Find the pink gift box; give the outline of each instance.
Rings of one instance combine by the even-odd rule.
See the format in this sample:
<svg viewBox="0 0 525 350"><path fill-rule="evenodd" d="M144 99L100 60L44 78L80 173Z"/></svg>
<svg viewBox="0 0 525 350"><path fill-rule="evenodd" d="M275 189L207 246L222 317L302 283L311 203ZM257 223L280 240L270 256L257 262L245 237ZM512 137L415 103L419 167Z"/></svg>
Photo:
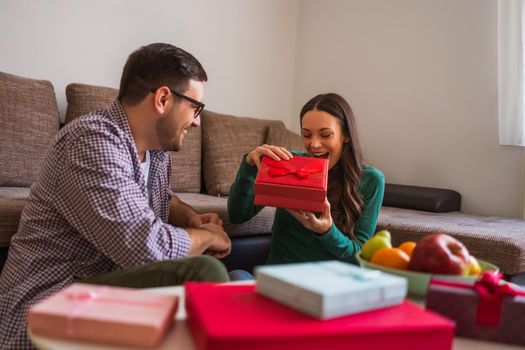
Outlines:
<svg viewBox="0 0 525 350"><path fill-rule="evenodd" d="M169 296L127 288L122 288L76 283L40 302L31 307L28 314L28 326L34 334L52 337L73 339L139 347L154 347L159 343L172 324L178 301L177 296Z"/></svg>

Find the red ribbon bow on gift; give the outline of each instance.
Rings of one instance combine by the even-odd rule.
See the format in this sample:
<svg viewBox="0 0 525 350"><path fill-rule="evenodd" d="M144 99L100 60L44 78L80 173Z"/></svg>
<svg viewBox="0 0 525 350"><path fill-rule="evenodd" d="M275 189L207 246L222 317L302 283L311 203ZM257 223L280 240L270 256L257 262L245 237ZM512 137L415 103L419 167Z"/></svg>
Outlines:
<svg viewBox="0 0 525 350"><path fill-rule="evenodd" d="M314 173L320 172L324 169L318 164L313 164L309 166L303 166L298 168L294 168L292 164L287 165L288 162L281 163L271 163L273 164L268 163L269 168L267 173L272 177L284 176L291 174L296 176L302 179L307 177Z"/></svg>
<svg viewBox="0 0 525 350"><path fill-rule="evenodd" d="M472 286L459 283L450 282L446 281L432 280L430 284L470 289L474 289L479 295L479 299L476 316L476 323L485 326L498 326L500 319L503 302L503 298L506 296L525 296L525 292L514 289L511 284L505 283L500 283L502 279L502 274L488 271L480 275L480 276Z"/></svg>
<svg viewBox="0 0 525 350"><path fill-rule="evenodd" d="M514 289L511 285L506 283L501 284L502 277L502 273L484 272L475 283L473 287L479 294L480 297L478 305L476 320L478 324L490 326L497 326L499 323L503 302L503 297L508 296L525 296L525 292L521 292Z"/></svg>

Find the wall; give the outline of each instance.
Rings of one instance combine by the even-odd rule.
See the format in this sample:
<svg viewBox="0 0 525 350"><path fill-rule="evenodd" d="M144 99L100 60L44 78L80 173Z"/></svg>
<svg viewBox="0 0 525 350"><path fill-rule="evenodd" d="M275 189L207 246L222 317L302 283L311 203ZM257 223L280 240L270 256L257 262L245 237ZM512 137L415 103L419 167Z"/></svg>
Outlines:
<svg viewBox="0 0 525 350"><path fill-rule="evenodd" d="M515 217L522 216L525 160L522 148L497 145L497 2L492 0L198 0L190 1L162 0L152 3L136 0L87 1L71 0L1 0L0 8L0 70L29 77L48 79L54 84L62 114L65 110L64 87L72 81L116 87L126 58L131 51L146 43L162 41L179 45L199 58L209 73L206 102L209 109L220 112L282 120L289 126L298 131L297 113L307 99L320 92L335 91L347 97L355 110L368 162L383 170L388 182L406 184L452 188L463 194L463 209L467 212Z"/></svg>
<svg viewBox="0 0 525 350"><path fill-rule="evenodd" d="M303 0L300 7L294 99L294 112L298 112L306 100L318 93L328 91L338 92L347 98L354 109L368 162L378 167L385 173L387 182L394 183L451 188L463 194L463 210L472 213L517 217L521 217L524 188L524 161L522 148L498 145L497 105L497 2L490 0L327 0L323 1ZM299 129L295 120L294 128Z"/></svg>
<svg viewBox="0 0 525 350"><path fill-rule="evenodd" d="M194 0L190 1L172 0L160 0L153 2L134 0L89 1L71 0L1 0L0 8L0 70L29 77L49 80L54 84L62 116L65 111L65 85L76 82L118 87L122 68L128 55L137 48L150 42L168 42L186 49L199 59L207 71L209 78L205 101L210 110L250 116L289 120L292 104L294 62L297 31L298 1L262 0Z"/></svg>

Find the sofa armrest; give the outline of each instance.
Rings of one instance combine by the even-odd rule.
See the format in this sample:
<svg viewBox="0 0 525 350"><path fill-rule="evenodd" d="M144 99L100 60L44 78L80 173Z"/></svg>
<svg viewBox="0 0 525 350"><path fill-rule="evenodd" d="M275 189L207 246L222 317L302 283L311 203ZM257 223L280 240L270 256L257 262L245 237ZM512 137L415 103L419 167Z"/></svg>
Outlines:
<svg viewBox="0 0 525 350"><path fill-rule="evenodd" d="M461 195L457 192L453 190L436 188L414 186L393 184L386 184L383 202L383 206L387 206L394 207L433 212L441 212L460 211L461 205Z"/></svg>

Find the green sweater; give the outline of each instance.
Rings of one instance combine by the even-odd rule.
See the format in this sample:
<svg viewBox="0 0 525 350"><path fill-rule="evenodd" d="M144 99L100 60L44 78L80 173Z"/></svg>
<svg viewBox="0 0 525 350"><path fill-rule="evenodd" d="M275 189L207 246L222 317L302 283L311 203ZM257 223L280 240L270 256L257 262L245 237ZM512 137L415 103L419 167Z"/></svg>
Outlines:
<svg viewBox="0 0 525 350"><path fill-rule="evenodd" d="M384 176L382 172L375 168L365 165L362 171L360 186L360 191L364 200L364 206L360 217L354 227L354 231L357 241L352 240L346 236L333 224L327 233L320 235L306 228L284 209L277 208L272 229L271 245L268 263L273 264L338 259L356 264L355 256L361 249L362 244L372 237L375 231L384 193ZM257 214L263 207L253 205L254 193L253 188L258 169L254 166L249 165L244 158L241 163L236 179L231 188L228 200L228 210L230 223L239 224L247 221Z"/></svg>

